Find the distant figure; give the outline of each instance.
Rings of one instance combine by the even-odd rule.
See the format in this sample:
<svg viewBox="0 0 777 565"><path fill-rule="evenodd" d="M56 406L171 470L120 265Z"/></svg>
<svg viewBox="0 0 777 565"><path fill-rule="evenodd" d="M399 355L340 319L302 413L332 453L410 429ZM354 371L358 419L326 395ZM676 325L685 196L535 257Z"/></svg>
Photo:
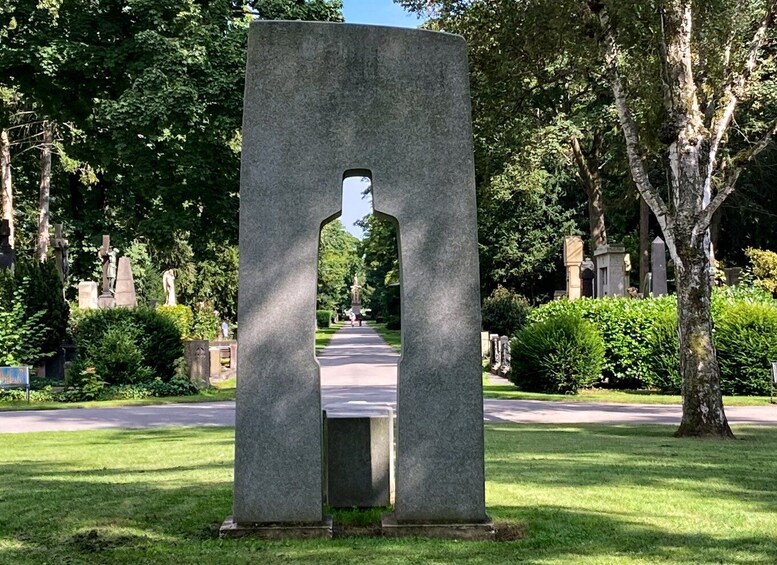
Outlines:
<svg viewBox="0 0 777 565"><path fill-rule="evenodd" d="M175 275L173 270L169 269L164 272L162 276L163 287L166 295L165 302L165 306L174 306L177 304L175 290Z"/></svg>
<svg viewBox="0 0 777 565"><path fill-rule="evenodd" d="M224 339L228 339L230 334L229 325L228 323L225 319L221 324L221 328L222 336Z"/></svg>
<svg viewBox="0 0 777 565"><path fill-rule="evenodd" d="M350 310L349 314L350 324L352 328L354 325L354 321L356 320L356 316L354 312Z"/></svg>

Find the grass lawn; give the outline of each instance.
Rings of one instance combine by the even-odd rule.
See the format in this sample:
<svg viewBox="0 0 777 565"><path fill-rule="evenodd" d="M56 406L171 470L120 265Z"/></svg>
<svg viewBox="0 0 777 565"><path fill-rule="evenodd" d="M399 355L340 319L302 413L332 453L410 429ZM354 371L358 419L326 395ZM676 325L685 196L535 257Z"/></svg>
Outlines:
<svg viewBox="0 0 777 565"><path fill-rule="evenodd" d="M384 341L398 352L401 352L401 334L400 330L387 329L385 323L380 323L369 321L368 324L371 327L382 337Z"/></svg>
<svg viewBox="0 0 777 565"><path fill-rule="evenodd" d="M627 563L775 563L777 548L777 429L736 427L737 441L717 442L672 438L673 426L543 426L489 425L486 429L487 510L496 522L523 527L525 538L507 542L468 542L358 538L310 541L218 540L217 527L230 511L234 429L228 428L185 428L0 435L1 470L0 495L0 563L371 563Z"/></svg>
<svg viewBox="0 0 777 565"><path fill-rule="evenodd" d="M99 408L123 406L140 406L164 404L209 402L231 400L235 399L236 380L233 378L213 384L212 389L202 391L195 395L172 397L155 397L139 399L74 402L69 403L55 402L28 403L24 402L0 402L0 411L41 410L85 408ZM335 324L330 328L316 330L315 347L317 352L327 345L334 334L343 324Z"/></svg>
<svg viewBox="0 0 777 565"><path fill-rule="evenodd" d="M643 390L632 390L628 391L601 389L581 389L577 395L535 393L521 391L511 384L487 384L483 386L484 398L503 399L536 400L562 402L599 403L648 404L682 404L682 399L680 395L669 395ZM724 405L730 406L737 405L770 405L770 397L728 396L723 396Z"/></svg>

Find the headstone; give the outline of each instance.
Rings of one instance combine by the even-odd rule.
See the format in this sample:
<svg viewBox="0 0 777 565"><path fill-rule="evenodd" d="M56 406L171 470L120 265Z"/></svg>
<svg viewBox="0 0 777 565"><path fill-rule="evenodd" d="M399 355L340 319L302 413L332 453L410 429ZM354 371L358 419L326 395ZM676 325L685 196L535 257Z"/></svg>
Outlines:
<svg viewBox="0 0 777 565"><path fill-rule="evenodd" d="M490 350L491 354L490 363L490 369L492 373L496 374L498 370L501 365L501 349L498 334L490 334Z"/></svg>
<svg viewBox="0 0 777 565"><path fill-rule="evenodd" d="M735 286L739 283L741 276L742 269L739 267L733 267L731 268L725 268L724 272L726 279L726 284L729 286Z"/></svg>
<svg viewBox="0 0 777 565"><path fill-rule="evenodd" d="M575 300L581 297L581 289L580 266L583 260L584 245L582 239L577 236L569 236L564 238L563 253L563 260L566 271L566 295L569 300Z"/></svg>
<svg viewBox="0 0 777 565"><path fill-rule="evenodd" d="M55 235L50 238L50 244L54 251L55 255L55 265L60 279L64 284L69 274L68 240L63 237L63 228L62 224L55 224Z"/></svg>
<svg viewBox="0 0 777 565"><path fill-rule="evenodd" d="M174 270L170 269L164 272L162 277L163 287L165 294L165 306L173 306L177 305L177 301L175 287L175 275Z"/></svg>
<svg viewBox="0 0 777 565"><path fill-rule="evenodd" d="M209 349L209 358L210 372L211 378L215 378L219 377L222 369L221 358L221 349L219 346L211 346Z"/></svg>
<svg viewBox="0 0 777 565"><path fill-rule="evenodd" d="M668 294L666 259L666 244L660 237L656 237L651 246L651 295L655 297L664 296Z"/></svg>
<svg viewBox="0 0 777 565"><path fill-rule="evenodd" d="M452 536L475 530L494 536L485 509L482 382L479 345L480 311L475 187L466 47L460 36L419 30L309 22L253 21L249 35L241 172L239 322L240 336L237 402L233 517L222 526L222 535L239 535L249 529L262 536L280 525L299 535L332 535L323 516L320 375L314 352L316 279L320 225L340 213L343 176L371 177L374 210L397 221L402 270L401 286L403 355L398 368L396 500L393 521L384 525L392 534L420 535L422 523L433 522Z"/></svg>
<svg viewBox="0 0 777 565"><path fill-rule="evenodd" d="M94 309L98 308L98 286L96 282L90 281L80 281L78 288L78 307L81 309Z"/></svg>
<svg viewBox="0 0 777 565"><path fill-rule="evenodd" d="M15 262L15 252L10 243L11 228L10 227L10 220L4 219L0 221L0 269L12 269Z"/></svg>
<svg viewBox="0 0 777 565"><path fill-rule="evenodd" d="M485 331L486 332L481 332L481 354L484 359L489 357L490 345L489 332Z"/></svg>
<svg viewBox="0 0 777 565"><path fill-rule="evenodd" d="M611 244L599 246L594 252L594 258L597 270L596 275L596 298L626 296L629 283L630 262L624 246Z"/></svg>
<svg viewBox="0 0 777 565"><path fill-rule="evenodd" d="M500 339L500 366L498 372L499 375L505 377L509 373L510 367L510 363L511 355L510 350L509 337L503 335Z"/></svg>
<svg viewBox="0 0 777 565"><path fill-rule="evenodd" d="M121 257L118 261L118 271L116 276L115 291L115 306L120 307L128 307L133 308L137 306L137 301L133 275L129 257Z"/></svg>
<svg viewBox="0 0 777 565"><path fill-rule="evenodd" d="M209 344L208 340L189 340L184 342L184 351L187 368L187 372L191 380L201 388L207 388L210 384Z"/></svg>
<svg viewBox="0 0 777 565"><path fill-rule="evenodd" d="M595 297L595 266L593 262L590 258L585 258L581 265L581 272L580 276L581 280L581 293L582 297L591 298Z"/></svg>
<svg viewBox="0 0 777 565"><path fill-rule="evenodd" d="M361 314L361 291L362 287L358 283L358 278L355 274L353 284L350 289L351 297L351 309L354 315L358 318Z"/></svg>
<svg viewBox="0 0 777 565"><path fill-rule="evenodd" d="M390 506L393 487L393 411L389 408L381 413L352 415L326 414L326 446L327 504L334 508L362 508Z"/></svg>

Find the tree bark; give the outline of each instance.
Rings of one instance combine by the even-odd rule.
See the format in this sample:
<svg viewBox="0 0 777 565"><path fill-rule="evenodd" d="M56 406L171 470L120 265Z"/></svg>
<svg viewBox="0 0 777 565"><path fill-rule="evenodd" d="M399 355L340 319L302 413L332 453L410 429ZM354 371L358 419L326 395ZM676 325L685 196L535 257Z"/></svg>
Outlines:
<svg viewBox="0 0 777 565"><path fill-rule="evenodd" d="M50 195L51 165L51 150L53 139L52 127L50 122L44 120L43 125L43 143L41 148L40 161L39 217L38 222L36 254L37 259L41 262L46 262L49 244L49 217Z"/></svg>
<svg viewBox="0 0 777 565"><path fill-rule="evenodd" d="M571 144L576 165L587 196L591 243L592 251L607 243L604 208L602 190L601 177L598 166L601 154L602 138L599 132L595 132L591 150L586 154L576 136L572 137Z"/></svg>
<svg viewBox="0 0 777 565"><path fill-rule="evenodd" d="M641 291L644 287L647 275L650 271L650 242L649 231L650 207L640 195L639 200L640 217L639 218L639 290Z"/></svg>
<svg viewBox="0 0 777 565"><path fill-rule="evenodd" d="M695 245L678 245L675 269L677 281L678 326L680 346L680 365L683 382L682 386L683 412L681 424L675 435L679 437L699 437L734 438L724 413L720 385L720 374L712 334L712 323L710 313L711 283L706 245L703 238ZM687 241L685 237L677 241Z"/></svg>
<svg viewBox="0 0 777 565"><path fill-rule="evenodd" d="M2 219L9 221L10 231L9 242L12 248L15 246L14 237L15 233L14 220L14 208L12 180L10 144L9 134L7 130L3 129L0 133L0 190L2 197Z"/></svg>

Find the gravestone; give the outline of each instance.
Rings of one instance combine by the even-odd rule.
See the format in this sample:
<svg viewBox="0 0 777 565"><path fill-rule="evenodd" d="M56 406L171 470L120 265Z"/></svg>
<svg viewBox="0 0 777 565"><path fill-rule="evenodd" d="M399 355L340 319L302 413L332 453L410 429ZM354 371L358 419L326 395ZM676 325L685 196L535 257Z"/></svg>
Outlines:
<svg viewBox="0 0 777 565"><path fill-rule="evenodd" d="M499 368L501 365L501 349L498 334L490 334L490 371L495 374L497 373Z"/></svg>
<svg viewBox="0 0 777 565"><path fill-rule="evenodd" d="M103 244L96 254L101 261L102 269L102 287L100 295L98 297L98 306L101 308L110 308L115 305L115 301L113 291L113 282L116 276L116 252L110 246L110 235L102 235Z"/></svg>
<svg viewBox="0 0 777 565"><path fill-rule="evenodd" d="M55 265L60 279L64 284L69 274L68 240L63 237L63 228L62 224L55 224L55 235L50 238L50 244L54 251L55 257Z"/></svg>
<svg viewBox="0 0 777 565"><path fill-rule="evenodd" d="M15 262L15 252L10 243L11 228L10 227L10 220L4 219L0 221L0 269L12 269Z"/></svg>
<svg viewBox="0 0 777 565"><path fill-rule="evenodd" d="M732 267L730 268L725 268L724 272L726 279L726 285L731 286L735 286L739 284L741 276L742 270L740 267Z"/></svg>
<svg viewBox="0 0 777 565"><path fill-rule="evenodd" d="M326 448L327 503L334 508L364 508L390 506L393 487L393 411L388 408L380 413L370 414L338 414L326 412Z"/></svg>
<svg viewBox="0 0 777 565"><path fill-rule="evenodd" d="M599 246L594 252L594 258L596 265L596 298L626 296L629 283L630 261L623 245L610 244Z"/></svg>
<svg viewBox="0 0 777 565"><path fill-rule="evenodd" d="M595 265L591 259L586 257L580 265L581 272L580 276L581 280L581 293L582 297L591 298L595 297Z"/></svg>
<svg viewBox="0 0 777 565"><path fill-rule="evenodd" d="M127 257L121 257L118 261L118 267L115 285L115 306L120 307L126 307L133 308L137 306L136 290L134 284L134 279L131 267L130 259Z"/></svg>
<svg viewBox="0 0 777 565"><path fill-rule="evenodd" d="M98 308L98 286L96 282L90 281L80 281L78 288L78 307L81 309L94 309Z"/></svg>
<svg viewBox="0 0 777 565"><path fill-rule="evenodd" d="M187 367L187 372L191 380L201 388L206 388L210 386L209 342L206 340L188 340L184 342L184 356Z"/></svg>
<svg viewBox="0 0 777 565"><path fill-rule="evenodd" d="M504 377L509 373L510 369L511 354L510 349L509 338L506 336L502 336L499 341L500 347L500 366L498 372L499 375Z"/></svg>
<svg viewBox="0 0 777 565"><path fill-rule="evenodd" d="M481 332L481 354L483 359L489 358L490 346L489 332L485 331L486 332Z"/></svg>
<svg viewBox="0 0 777 565"><path fill-rule="evenodd" d="M396 491L394 517L383 522L386 535L494 535L485 510L482 383L479 346L480 314L475 188L466 45L459 36L419 30L312 22L254 21L249 32L240 192L239 377L237 393L233 516L222 526L221 535L272 535L283 527L288 535L332 535L322 507L322 427L319 367L314 357L315 303L319 234L322 224L340 215L343 177L366 176L372 180L374 211L397 221L400 253L403 354L398 369Z"/></svg>
<svg viewBox="0 0 777 565"><path fill-rule="evenodd" d="M664 296L668 294L666 258L666 244L660 237L656 237L651 246L651 295L654 297Z"/></svg>
<svg viewBox="0 0 777 565"><path fill-rule="evenodd" d="M575 300L581 297L581 287L580 266L583 260L584 245L582 239L577 236L569 236L564 238L563 251L563 262L566 269L566 295L569 300Z"/></svg>

